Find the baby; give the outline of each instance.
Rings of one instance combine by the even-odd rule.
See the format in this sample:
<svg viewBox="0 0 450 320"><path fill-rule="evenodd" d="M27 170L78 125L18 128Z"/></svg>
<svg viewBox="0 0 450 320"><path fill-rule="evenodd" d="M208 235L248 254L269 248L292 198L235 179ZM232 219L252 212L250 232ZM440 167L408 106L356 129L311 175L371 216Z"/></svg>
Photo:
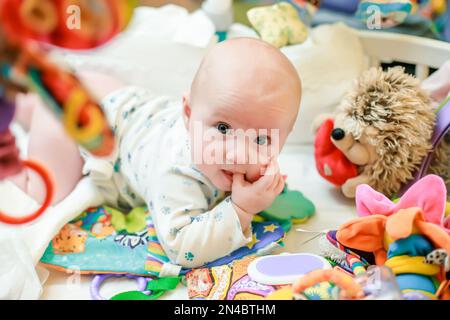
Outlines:
<svg viewBox="0 0 450 320"><path fill-rule="evenodd" d="M296 121L301 97L301 83L296 70L285 56L277 49L257 39L239 38L222 42L211 49L204 58L193 80L190 92L183 97L182 102L154 96L147 90L135 87L124 87L109 93L102 101L102 106L117 139L118 146L114 155L107 159L95 158L82 151L83 163L77 152L65 150L64 157L71 157L72 167L90 175L104 197L105 203L117 207L127 208L146 204L151 211L159 241L172 263L187 267L197 267L226 255L248 243L252 238L251 222L254 215L267 208L284 188L284 180L279 171L277 157ZM53 171L57 183L63 184L66 195L82 175L67 172L67 168L56 168L50 164L44 164ZM47 151L40 154L55 154L59 146L46 141ZM105 86L100 90L92 89L99 95L106 93ZM119 84L109 86L106 92L118 88ZM62 175L73 177L73 183L68 182ZM65 197L59 192L58 199ZM99 83L91 78L90 83ZM30 145L30 149L39 149Z"/></svg>

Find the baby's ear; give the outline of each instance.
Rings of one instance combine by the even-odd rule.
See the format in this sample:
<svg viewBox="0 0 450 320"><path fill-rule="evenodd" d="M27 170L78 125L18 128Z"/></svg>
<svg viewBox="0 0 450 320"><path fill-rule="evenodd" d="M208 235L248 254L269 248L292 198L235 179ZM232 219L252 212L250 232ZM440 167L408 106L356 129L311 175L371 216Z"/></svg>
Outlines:
<svg viewBox="0 0 450 320"><path fill-rule="evenodd" d="M191 114L190 98L190 94L188 93L184 93L186 94L183 94L182 102L183 108L183 117L184 123L186 128L189 129L189 122Z"/></svg>

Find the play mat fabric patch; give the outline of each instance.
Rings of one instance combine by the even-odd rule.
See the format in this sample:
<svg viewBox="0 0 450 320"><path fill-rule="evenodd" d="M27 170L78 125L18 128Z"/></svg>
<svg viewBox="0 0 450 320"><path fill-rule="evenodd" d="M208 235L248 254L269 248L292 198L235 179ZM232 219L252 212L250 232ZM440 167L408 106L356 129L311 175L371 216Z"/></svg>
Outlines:
<svg viewBox="0 0 450 320"><path fill-rule="evenodd" d="M88 209L75 219L64 226L50 243L41 259L42 263L57 269L79 270L82 274L97 273L129 273L139 275L149 275L143 266L147 256L148 233L145 220L149 217L148 211L139 209L139 214L135 214L128 219L135 225L127 230L127 226L123 219L112 217L123 214L110 208L102 206L97 208ZM137 220L143 220L140 224Z"/></svg>
<svg viewBox="0 0 450 320"><path fill-rule="evenodd" d="M157 239L150 212L144 208L136 208L126 214L105 206L87 209L78 217L64 226L49 244L41 260L43 264L54 269L76 271L82 274L95 274L104 273L129 274L149 276L158 276L164 264L169 261ZM284 234L283 228L275 221L252 222L253 234L253 240L245 246L236 250L229 255L216 260L204 266L209 268L227 264L251 254L265 254L282 245ZM191 269L181 269L180 274L185 274Z"/></svg>
<svg viewBox="0 0 450 320"><path fill-rule="evenodd" d="M208 268L201 268L192 270L186 274L186 281L189 298L195 300L252 300L275 299L276 292L281 292L284 288L290 291L291 285L267 285L259 283L250 278L247 271L251 262L258 257L255 255L251 255L224 265ZM322 282L309 288L303 293L307 300L332 300L332 292L334 285L328 282ZM287 296L283 296L282 299L287 299Z"/></svg>
<svg viewBox="0 0 450 320"><path fill-rule="evenodd" d="M186 274L186 281L188 289L188 295L190 299L201 300L205 299L210 300L258 300L263 299L269 294L277 290L279 287L260 284L254 281L248 276L247 271L248 266L257 256L249 256L233 262L229 264L211 268L202 268L193 270Z"/></svg>

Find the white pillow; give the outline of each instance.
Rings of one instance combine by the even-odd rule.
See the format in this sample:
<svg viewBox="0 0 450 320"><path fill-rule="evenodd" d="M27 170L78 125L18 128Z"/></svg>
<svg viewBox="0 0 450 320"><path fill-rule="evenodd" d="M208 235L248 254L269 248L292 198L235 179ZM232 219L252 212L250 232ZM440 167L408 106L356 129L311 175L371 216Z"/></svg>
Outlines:
<svg viewBox="0 0 450 320"><path fill-rule="evenodd" d="M295 66L302 80L303 93L300 111L294 129L286 143L292 144L305 143L313 143L314 137L311 131L311 125L314 119L320 114L333 112L345 94L351 87L354 81L367 67L365 56L362 45L354 31L342 23L330 25L322 25L310 30L309 40L300 45L288 46L281 49Z"/></svg>

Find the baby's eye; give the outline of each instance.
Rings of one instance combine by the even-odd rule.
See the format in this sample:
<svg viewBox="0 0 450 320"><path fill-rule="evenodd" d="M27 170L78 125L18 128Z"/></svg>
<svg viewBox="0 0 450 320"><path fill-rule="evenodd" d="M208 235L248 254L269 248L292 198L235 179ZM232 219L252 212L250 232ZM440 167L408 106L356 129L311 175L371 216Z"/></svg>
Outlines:
<svg viewBox="0 0 450 320"><path fill-rule="evenodd" d="M229 125L225 123L218 123L216 126L217 130L223 134L224 134L224 135L229 133L230 129L231 129Z"/></svg>
<svg viewBox="0 0 450 320"><path fill-rule="evenodd" d="M264 145L268 143L269 141L269 137L268 137L264 135L260 135L262 136L258 136L255 140L255 142L259 145Z"/></svg>

